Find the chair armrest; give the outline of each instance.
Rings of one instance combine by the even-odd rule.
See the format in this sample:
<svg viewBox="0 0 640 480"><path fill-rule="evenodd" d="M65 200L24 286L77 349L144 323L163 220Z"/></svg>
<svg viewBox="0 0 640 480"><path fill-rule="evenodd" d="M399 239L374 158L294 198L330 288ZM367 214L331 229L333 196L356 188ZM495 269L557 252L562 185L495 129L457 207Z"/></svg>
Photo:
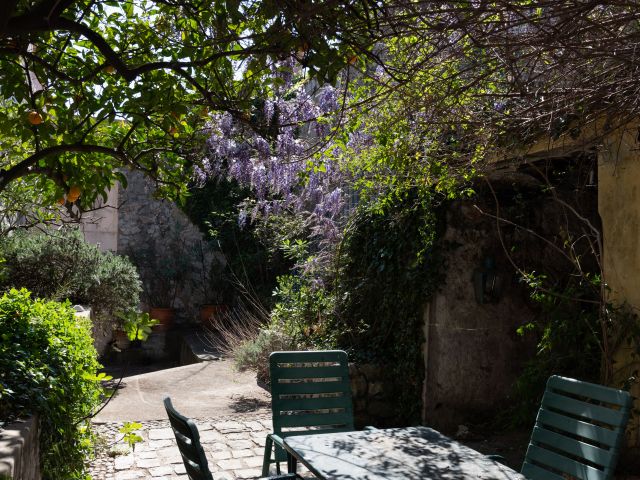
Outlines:
<svg viewBox="0 0 640 480"><path fill-rule="evenodd" d="M294 473L289 473L291 474L285 474L266 477L261 477L261 479L259 480L294 480L303 478Z"/></svg>
<svg viewBox="0 0 640 480"><path fill-rule="evenodd" d="M278 435L274 434L269 434L269 437L272 439L275 444L284 449L284 447L283 438Z"/></svg>
<svg viewBox="0 0 640 480"><path fill-rule="evenodd" d="M506 465L506 458L501 455L497 454L493 454L489 455L485 455L486 457L487 458L502 464L505 465Z"/></svg>

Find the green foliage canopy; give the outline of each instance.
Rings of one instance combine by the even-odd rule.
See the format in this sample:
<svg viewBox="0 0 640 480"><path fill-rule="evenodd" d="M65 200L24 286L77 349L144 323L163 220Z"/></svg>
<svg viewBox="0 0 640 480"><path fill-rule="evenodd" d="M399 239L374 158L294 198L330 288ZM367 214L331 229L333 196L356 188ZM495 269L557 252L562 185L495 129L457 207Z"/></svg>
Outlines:
<svg viewBox="0 0 640 480"><path fill-rule="evenodd" d="M84 421L100 403L101 388L98 381L105 379L104 374L96 374L100 367L90 332L90 321L75 318L73 309L67 304L31 299L29 291L24 290L12 290L0 299L0 420L38 412L41 416L41 452L44 478L82 478L84 459L91 445L88 431Z"/></svg>
<svg viewBox="0 0 640 480"><path fill-rule="evenodd" d="M250 2L215 0L35 0L8 0L0 5L0 108L0 192L15 188L27 194L38 192L41 202L51 204L75 187L81 188L80 205L89 206L117 180L124 182L120 167L137 168L155 177L162 192L173 197L182 193L191 155L199 156L195 140L201 133L209 111L225 111L251 124L250 108L254 99L266 96L279 81L276 62L292 56L320 81L332 81L357 51L368 51L376 39L367 35L377 16L377 4L368 0L300 3L269 0Z"/></svg>
<svg viewBox="0 0 640 480"><path fill-rule="evenodd" d="M4 260L0 282L0 289L7 290L14 288L27 288L37 297L57 301L69 300L76 303L90 306L99 317L136 309L138 305L141 288L141 283L135 266L125 257L108 252L101 252L97 246L87 243L78 230L64 230L55 232L34 234L29 232L19 231L10 236L0 237L0 254Z"/></svg>

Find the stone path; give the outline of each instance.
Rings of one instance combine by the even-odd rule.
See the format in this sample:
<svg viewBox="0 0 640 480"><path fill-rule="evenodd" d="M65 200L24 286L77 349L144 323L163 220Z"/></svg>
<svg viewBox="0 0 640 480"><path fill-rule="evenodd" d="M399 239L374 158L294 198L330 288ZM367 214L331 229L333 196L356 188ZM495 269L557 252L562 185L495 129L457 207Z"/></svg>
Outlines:
<svg viewBox="0 0 640 480"><path fill-rule="evenodd" d="M270 395L257 385L254 373L237 372L229 359L189 365L125 377L116 395L94 420L94 429L102 440L89 470L93 480L152 480L187 479L181 457L162 402L164 395L169 395L179 412L194 419L200 432L201 440L214 480L254 479L260 477L266 436L271 427ZM137 433L145 439L131 452L118 431L125 421L135 421L144 425Z"/></svg>
<svg viewBox="0 0 640 480"><path fill-rule="evenodd" d="M144 421L143 427L138 433L144 438L144 442L137 444L134 452L128 452L126 445L117 440L123 436L116 431L122 426L122 422L106 422L95 426L97 431L107 443L100 449L96 459L91 464L90 471L93 480L119 480L150 479L154 480L187 479L183 464L168 420ZM214 480L254 479L260 477L266 435L271 427L270 417L262 414L256 415L234 415L233 418L228 417L212 419L195 419Z"/></svg>

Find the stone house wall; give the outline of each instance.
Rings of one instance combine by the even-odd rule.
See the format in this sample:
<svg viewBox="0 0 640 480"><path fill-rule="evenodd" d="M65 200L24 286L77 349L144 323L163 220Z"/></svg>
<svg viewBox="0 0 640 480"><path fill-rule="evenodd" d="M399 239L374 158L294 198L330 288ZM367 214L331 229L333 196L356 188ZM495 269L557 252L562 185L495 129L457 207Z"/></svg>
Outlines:
<svg viewBox="0 0 640 480"><path fill-rule="evenodd" d="M120 190L118 228L118 253L128 256L138 268L145 290L142 297L142 304L144 311L153 306L171 306L176 309L179 321L186 322L194 321L197 317L199 306L207 302L206 282L203 282L203 274L207 272L213 257L203 249L205 240L201 232L173 202L154 198L154 183L140 172L127 172L128 187ZM165 277L170 277L175 272L177 277L175 289ZM167 304L163 305L152 305L155 297L159 297Z"/></svg>
<svg viewBox="0 0 640 480"><path fill-rule="evenodd" d="M386 381L382 367L375 365L365 364L361 365L350 363L349 368L354 414L354 420L357 430L366 426L386 427L392 426L395 415L389 395L392 394Z"/></svg>
<svg viewBox="0 0 640 480"><path fill-rule="evenodd" d="M534 314L527 306L519 290L513 287L513 268L508 265L495 233L495 224L477 212L470 202L454 202L447 213L447 224L444 240L452 245L446 254L446 276L441 290L437 292L425 311L425 343L424 347L425 373L423 396L423 423L447 431L455 431L457 425L494 411L503 403L526 358L533 353L530 345L515 333L518 327L532 318ZM504 293L497 303L477 304L472 279L474 270L480 266L487 255L495 259L497 271L503 275Z"/></svg>
<svg viewBox="0 0 640 480"><path fill-rule="evenodd" d="M604 273L609 293L609 301L619 305L627 304L636 314L640 309L640 243L638 239L640 235L640 160L639 156L640 140L638 125L630 125L605 139L598 153L599 211L602 220ZM637 373L640 368L640 359L632 345L622 342L615 356L616 369L614 384L618 386L623 384L627 379L637 377ZM631 392L635 399L634 412L627 428L627 444L633 447L636 468L640 471L640 381L632 385Z"/></svg>

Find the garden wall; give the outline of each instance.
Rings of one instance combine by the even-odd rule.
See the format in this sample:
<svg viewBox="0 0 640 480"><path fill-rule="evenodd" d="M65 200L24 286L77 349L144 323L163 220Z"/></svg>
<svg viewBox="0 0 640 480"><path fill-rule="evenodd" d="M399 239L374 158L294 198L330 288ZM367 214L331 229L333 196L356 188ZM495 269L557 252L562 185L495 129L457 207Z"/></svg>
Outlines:
<svg viewBox="0 0 640 480"><path fill-rule="evenodd" d="M640 233L640 165L638 125L634 124L606 138L598 154L599 210L603 226L604 272L611 301L619 305L627 303L636 312L640 311L640 289L638 289L640 266L640 244L638 240ZM640 358L634 350L633 346L622 341L615 359L617 363L615 385L621 385L628 378L637 377L637 373L640 368ZM635 398L635 413L630 420L627 432L627 443L633 447L638 468L640 468L640 413L640 382L636 382L631 391Z"/></svg>
<svg viewBox="0 0 640 480"><path fill-rule="evenodd" d="M393 393L384 374L384 369L379 366L367 364L361 365L350 363L349 372L351 385L355 424L358 429L368 426L385 427L394 426L395 413L391 396Z"/></svg>
<svg viewBox="0 0 640 480"><path fill-rule="evenodd" d="M198 247L204 239L203 235L190 221L183 212L170 201L155 199L154 194L155 188L153 182L138 172L127 172L128 187L120 190L120 201L118 227L118 253L128 255L138 268L145 290L142 299L144 308L168 305L151 305L155 296L172 305L177 310L178 318L185 322L196 319L199 305L205 303L202 278L202 268L207 268L211 261L210 255L202 259ZM166 291L158 291L159 285L167 285ZM173 281L176 285L175 293L172 289Z"/></svg>
<svg viewBox="0 0 640 480"><path fill-rule="evenodd" d="M482 416L499 410L521 370L524 360L532 355L532 345L517 335L516 329L535 315L526 304L521 290L515 284L513 269L506 258L496 235L495 222L478 212L471 201L460 201L452 204L446 214L446 230L443 240L449 245L445 254L446 272L442 287L425 310L425 375L423 397L423 421L427 424L446 431L455 431L458 424L480 420ZM503 286L503 293L497 303L477 304L474 294L473 274L487 256L494 258Z"/></svg>
<svg viewBox="0 0 640 480"><path fill-rule="evenodd" d="M37 417L34 416L26 420L15 422L0 430L0 478L6 478L20 480L40 480L41 476L40 472L39 453L39 422Z"/></svg>

